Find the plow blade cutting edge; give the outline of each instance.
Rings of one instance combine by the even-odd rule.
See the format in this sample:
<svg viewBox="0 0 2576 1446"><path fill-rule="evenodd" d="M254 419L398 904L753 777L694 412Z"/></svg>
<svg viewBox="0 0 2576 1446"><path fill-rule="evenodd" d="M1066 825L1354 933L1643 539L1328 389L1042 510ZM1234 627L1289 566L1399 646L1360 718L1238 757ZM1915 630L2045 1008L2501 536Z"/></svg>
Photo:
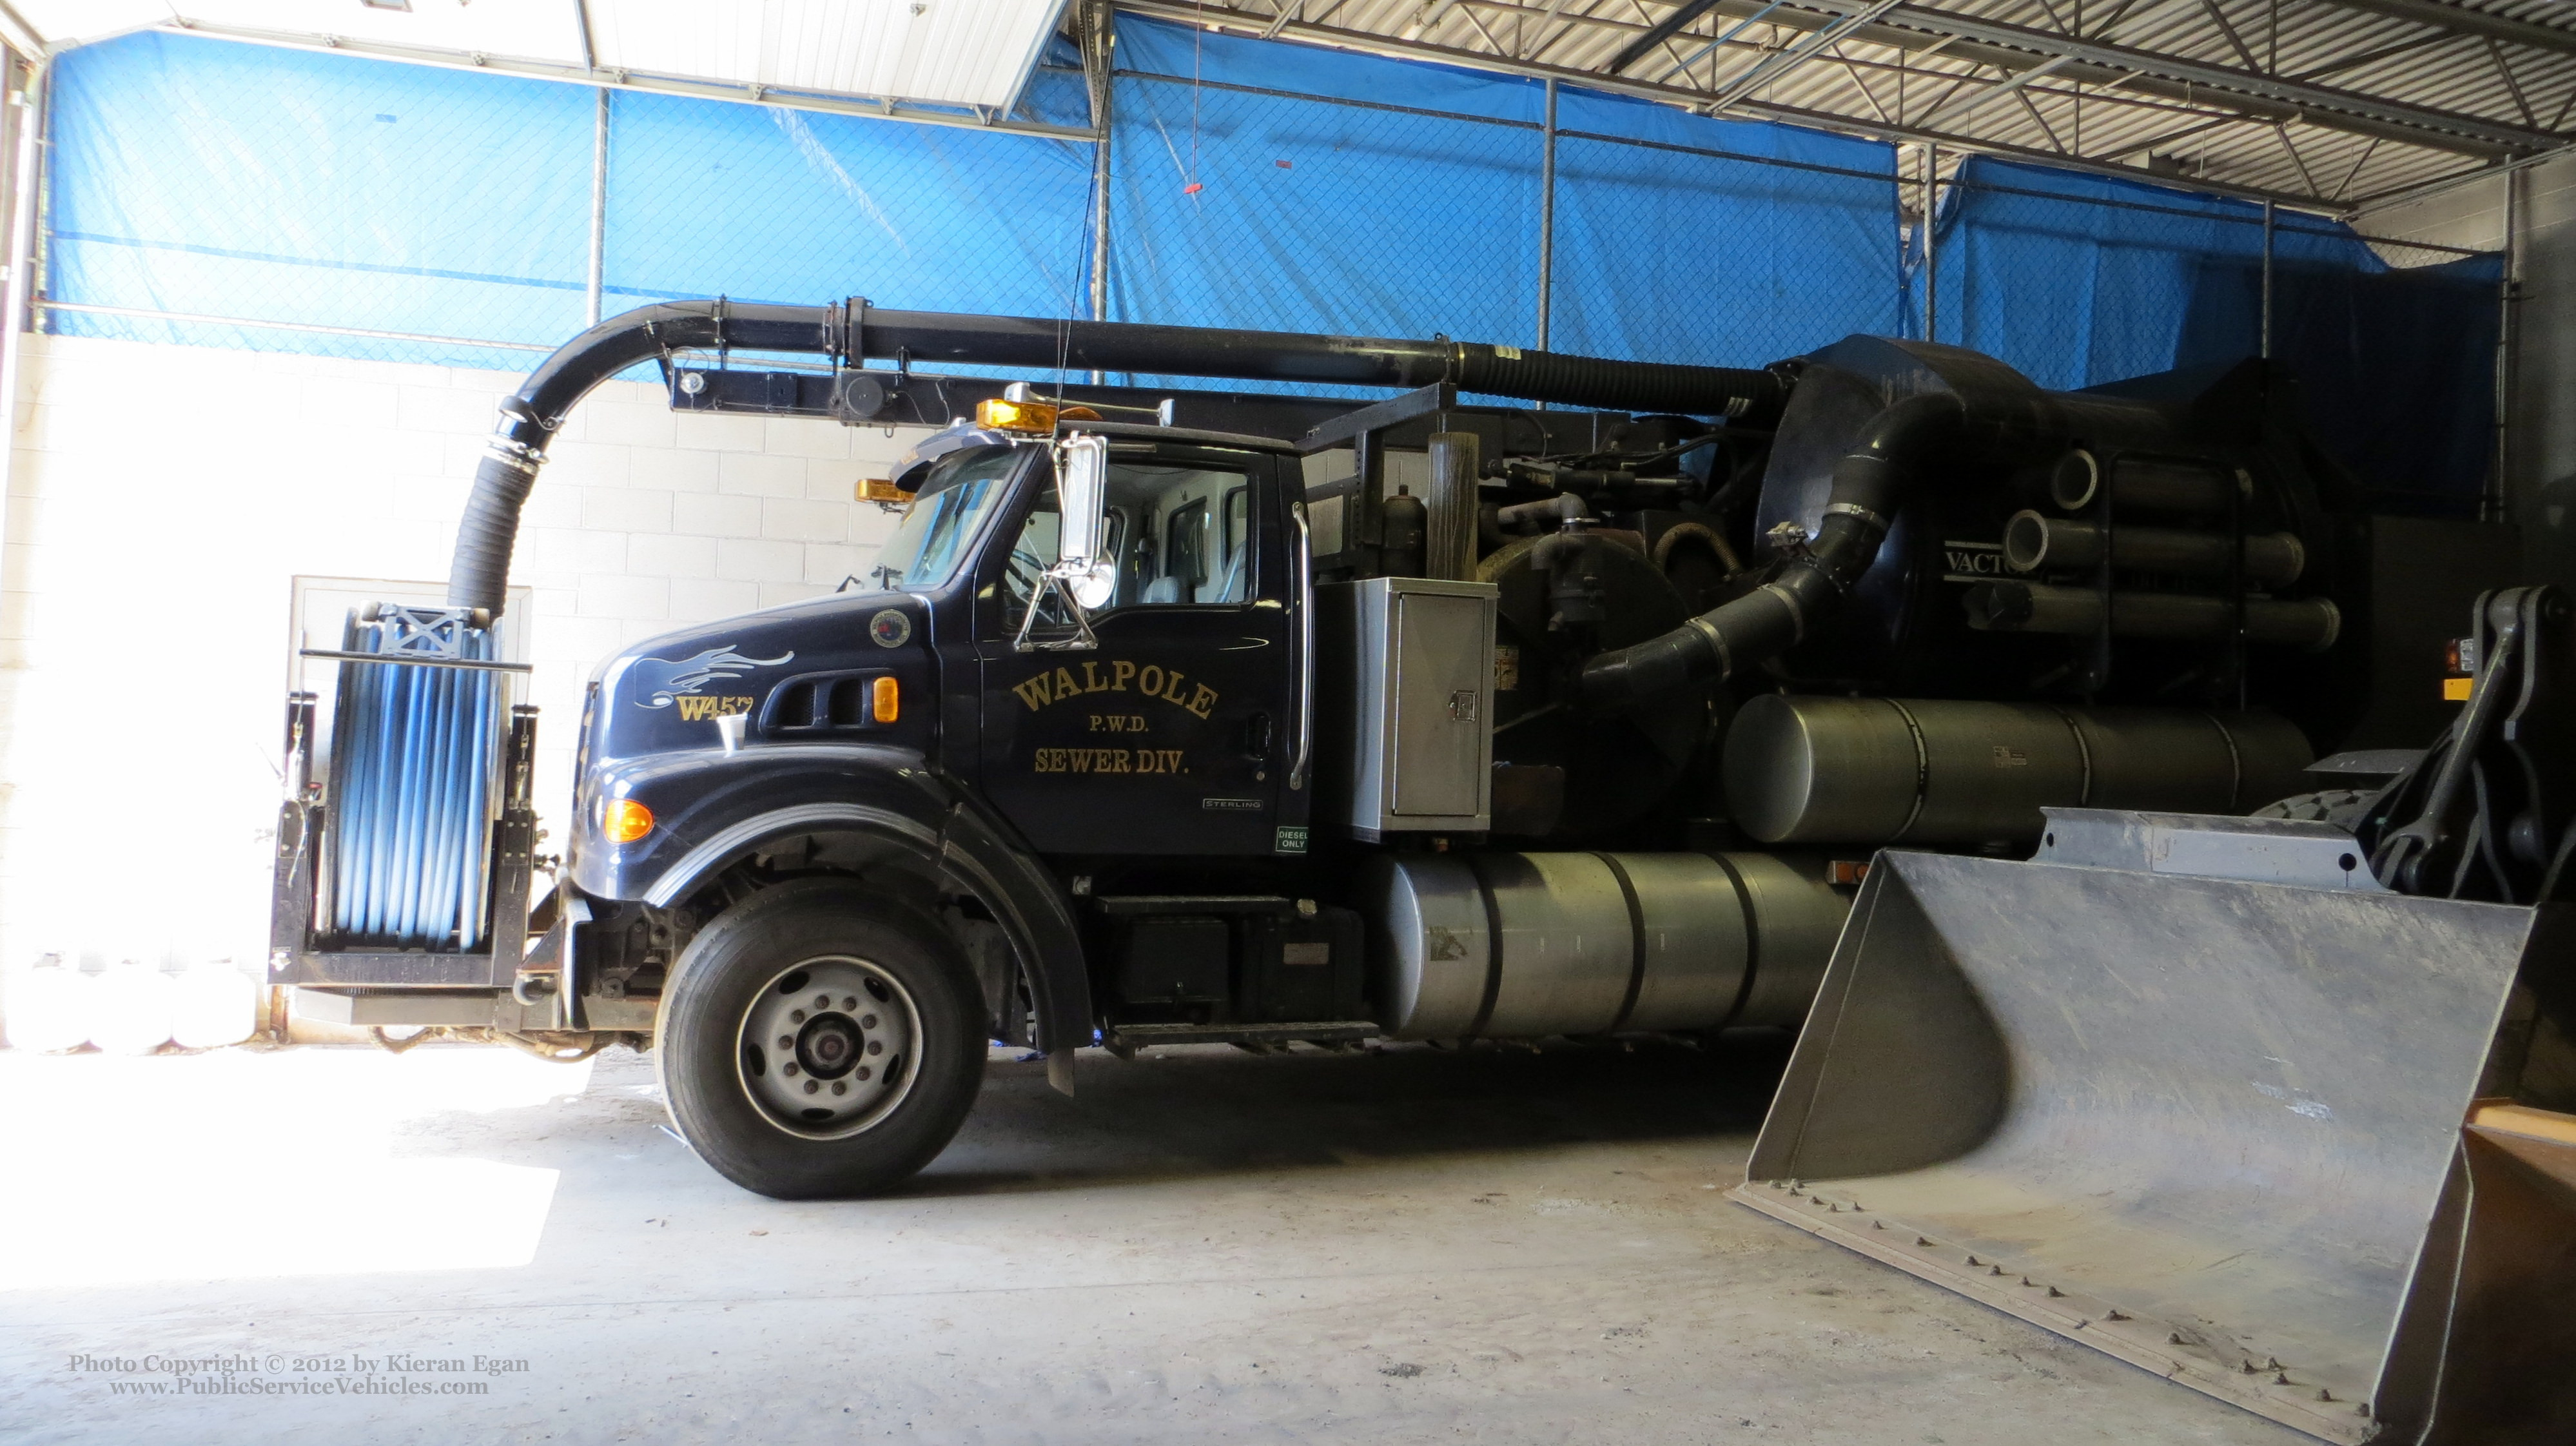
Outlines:
<svg viewBox="0 0 2576 1446"><path fill-rule="evenodd" d="M2351 839L2320 824L2052 809L2048 842L2032 863L1903 852L1883 853L1863 887L1735 1198L1789 1223L2226 1401L2334 1442L2568 1442L2576 1431L2576 1118L2480 1096L2511 1089L2531 1011L2517 975L2562 967L2571 935L2566 911L2401 896L2381 890L2350 856Z"/></svg>

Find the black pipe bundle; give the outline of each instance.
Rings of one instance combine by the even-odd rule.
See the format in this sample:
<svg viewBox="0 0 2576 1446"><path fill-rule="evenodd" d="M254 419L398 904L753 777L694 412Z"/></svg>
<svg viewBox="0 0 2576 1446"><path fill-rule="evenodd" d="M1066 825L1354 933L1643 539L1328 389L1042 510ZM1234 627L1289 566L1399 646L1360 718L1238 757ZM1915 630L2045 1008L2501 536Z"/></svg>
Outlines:
<svg viewBox="0 0 2576 1446"><path fill-rule="evenodd" d="M556 350L502 406L503 420L481 464L459 531L448 594L451 605L501 610L519 515L554 431L581 395L628 366L686 348L815 354L849 365L874 357L909 364L964 364L1404 388L1447 382L1467 391L1584 407L1725 417L1763 425L1784 405L1789 382L1771 371L1609 360L1471 343L1380 339L1094 321L880 310L860 302L820 307L743 304L719 300L654 305L605 320Z"/></svg>

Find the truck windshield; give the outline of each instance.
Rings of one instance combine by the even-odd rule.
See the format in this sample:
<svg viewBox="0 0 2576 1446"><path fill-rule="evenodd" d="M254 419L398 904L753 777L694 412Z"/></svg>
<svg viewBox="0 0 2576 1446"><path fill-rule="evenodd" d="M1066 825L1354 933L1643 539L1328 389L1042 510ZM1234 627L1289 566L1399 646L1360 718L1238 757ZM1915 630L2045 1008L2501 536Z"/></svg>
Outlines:
<svg viewBox="0 0 2576 1446"><path fill-rule="evenodd" d="M968 547L1006 491L1006 482L1021 460L1020 449L1003 447L955 455L935 465L893 534L883 546L869 577L885 589L938 587L953 578Z"/></svg>

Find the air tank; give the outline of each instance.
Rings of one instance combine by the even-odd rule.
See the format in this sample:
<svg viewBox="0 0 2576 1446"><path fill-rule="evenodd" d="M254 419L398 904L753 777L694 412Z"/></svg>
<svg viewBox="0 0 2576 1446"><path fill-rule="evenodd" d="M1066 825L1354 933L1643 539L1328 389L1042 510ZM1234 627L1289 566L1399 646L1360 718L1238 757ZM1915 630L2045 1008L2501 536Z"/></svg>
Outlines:
<svg viewBox="0 0 2576 1446"><path fill-rule="evenodd" d="M2314 757L2305 736L2285 719L2262 713L1766 694L1748 701L1729 728L1721 770L1731 816L1749 835L1767 843L2030 843L2042 834L2044 805L2238 814L2305 789L2301 771Z"/></svg>
<svg viewBox="0 0 2576 1446"><path fill-rule="evenodd" d="M1395 1039L1508 1038L1708 1029L1732 1025L1794 1026L1803 1018L1848 909L1848 896L1823 880L1824 865L1756 853L1497 853L1376 855L1365 863L1361 895L1375 934L1370 956L1381 1026Z"/></svg>

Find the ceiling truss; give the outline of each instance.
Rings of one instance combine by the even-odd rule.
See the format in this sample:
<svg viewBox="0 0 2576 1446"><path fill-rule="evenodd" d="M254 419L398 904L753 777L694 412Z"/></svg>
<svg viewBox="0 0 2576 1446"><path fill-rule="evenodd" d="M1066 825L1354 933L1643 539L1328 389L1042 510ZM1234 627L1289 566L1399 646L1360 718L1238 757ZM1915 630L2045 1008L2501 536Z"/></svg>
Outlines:
<svg viewBox="0 0 2576 1446"><path fill-rule="evenodd" d="M2294 0L1207 0L1120 0L1120 9L1228 31L1308 41L1575 83L1684 106L1703 114L1792 121L1924 147L2039 159L2090 171L2159 179L2336 214L2521 164L2576 144L2576 31L2528 18L2530 0ZM1902 174L1919 175L1920 155L1908 155Z"/></svg>

